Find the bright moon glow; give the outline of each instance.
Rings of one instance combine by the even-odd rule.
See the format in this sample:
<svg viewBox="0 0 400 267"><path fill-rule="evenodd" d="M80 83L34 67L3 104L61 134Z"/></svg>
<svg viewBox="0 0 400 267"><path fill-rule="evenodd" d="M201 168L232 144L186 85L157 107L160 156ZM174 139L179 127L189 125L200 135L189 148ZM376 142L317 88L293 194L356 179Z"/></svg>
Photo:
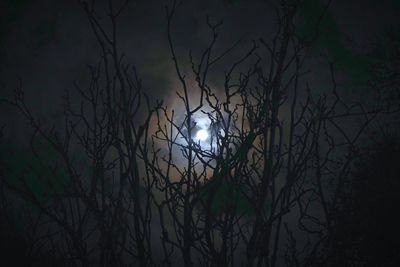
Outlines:
<svg viewBox="0 0 400 267"><path fill-rule="evenodd" d="M205 141L208 137L209 135L207 131L208 130L202 129L198 131L197 131L196 135L196 139L200 140L201 141Z"/></svg>

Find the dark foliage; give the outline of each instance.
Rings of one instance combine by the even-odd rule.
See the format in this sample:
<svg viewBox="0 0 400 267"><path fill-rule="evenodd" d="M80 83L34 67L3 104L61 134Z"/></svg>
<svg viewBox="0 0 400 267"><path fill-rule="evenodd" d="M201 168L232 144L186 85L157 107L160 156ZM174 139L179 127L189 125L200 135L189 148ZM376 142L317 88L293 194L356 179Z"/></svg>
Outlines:
<svg viewBox="0 0 400 267"><path fill-rule="evenodd" d="M325 266L400 266L400 248L399 244L400 230L400 217L398 213L400 201L400 145L397 139L388 139L368 147L361 155L354 172L349 191L343 195L341 204L332 217L334 224L331 234L327 237L326 258Z"/></svg>

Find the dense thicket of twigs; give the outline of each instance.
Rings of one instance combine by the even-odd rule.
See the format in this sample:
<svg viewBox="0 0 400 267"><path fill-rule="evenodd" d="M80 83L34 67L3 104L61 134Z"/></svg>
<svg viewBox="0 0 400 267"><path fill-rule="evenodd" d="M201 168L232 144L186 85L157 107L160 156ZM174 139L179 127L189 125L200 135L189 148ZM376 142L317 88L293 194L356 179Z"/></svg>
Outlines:
<svg viewBox="0 0 400 267"><path fill-rule="evenodd" d="M33 116L20 84L13 100L9 100L29 121L32 127L31 150L35 165L22 172L14 172L5 167L1 169L3 213L7 214L7 207L16 195L30 205L29 213L25 214L26 239L30 249L26 253L32 256L44 252L52 264L74 266L282 266L311 266L323 263L321 251L327 237L335 228L333 219L357 152L357 142L376 115L391 111L377 103L375 107L367 108L360 103L345 103L336 88L334 65L330 65L331 79L326 86L329 90L314 92L304 79L306 50L304 40L296 34L294 19L297 10L296 1L283 1L276 9L277 18L276 35L258 40L240 57L227 65L226 57L232 61L231 53L239 44L234 45L223 52L215 52L220 25L207 20L211 39L198 58L190 54L191 71L184 70L174 44L174 17L178 16L180 3L173 1L166 9L167 35L176 75L180 85L176 93L185 114L181 115L161 102L149 101L135 67L126 63L123 53L118 50L117 22L126 5L116 6L108 0L108 21L99 18L94 1L80 1L101 49L98 63L90 68L90 84L74 86L82 100L79 104L66 94L63 128L48 128ZM207 120L212 131L209 140L199 141L194 138L199 116ZM214 88L207 78L223 66L220 76L221 88ZM39 194L29 179L33 179L42 186ZM50 151L52 159L48 160L44 151Z"/></svg>

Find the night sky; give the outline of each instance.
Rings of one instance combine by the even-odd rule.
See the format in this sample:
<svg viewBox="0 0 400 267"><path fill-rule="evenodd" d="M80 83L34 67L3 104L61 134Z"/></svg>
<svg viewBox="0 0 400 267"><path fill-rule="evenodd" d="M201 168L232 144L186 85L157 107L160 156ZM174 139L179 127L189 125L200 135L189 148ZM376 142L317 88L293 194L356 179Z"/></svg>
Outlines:
<svg viewBox="0 0 400 267"><path fill-rule="evenodd" d="M209 69L207 84L213 91L217 99L224 99L225 72L256 44L256 51L241 64L234 78L252 68L258 57L263 67L269 65L268 53L262 43L272 43L280 18L273 9L296 6L296 13L291 22L294 30L291 34L303 42L301 76L298 95L287 91L288 101L282 105L278 118L284 141L289 137L291 98L298 98L298 104L308 103L308 87L314 100L326 93L323 101L312 100L306 113L335 102L335 96L330 94L334 85L341 98L337 114L346 114L346 107L360 102L365 109L353 109L357 116L335 121L331 136L321 131L321 150L314 150L314 141L305 141L306 151L310 146L310 159L294 171L302 177L296 186L281 178L291 173L290 166L285 170L288 156L282 152L283 166L277 165L276 184L266 184L266 202L274 200L274 188L284 191L285 186L304 187L304 199L292 202L284 218L271 227L270 231L283 231L276 251L264 257L250 252L266 246L255 239L239 242L235 260L207 249L210 240L193 237L204 228L199 226L192 236L191 261L184 257L187 248L176 246L169 263L163 247L156 245L165 231L173 231L172 223L161 230L158 215L154 215L143 232L151 232L152 254L140 254L140 249L133 245L139 256L130 257L128 252L102 254L95 243L119 244L120 231L110 229L110 241L104 241L101 228L85 241L85 249L68 252L68 229L61 227L66 233L51 239L60 246L44 241L32 242L39 236L57 230L57 221L42 209L13 187L12 179L22 180L37 172L44 177L53 177L60 171L72 180L70 169L61 166L67 162L60 152L48 152L46 146L32 147L35 127L12 102L17 88L23 89L26 104L34 118L40 118L40 125L47 129L55 128L63 136L66 96L69 91L71 106L80 109L82 99L75 87L90 88L90 71L101 61L102 50L81 3L93 1L49 0L0 0L0 126L2 130L0 141L0 173L2 206L0 211L1 241L0 266L112 266L157 266L240 266L399 266L400 245L394 241L399 229L390 219L398 207L400 187L399 152L399 117L397 110L400 104L400 0L339 1L307 0L302 1L256 0L184 0L176 10L170 27L174 51L188 87L189 99L198 104L201 93L191 67L190 52L197 63L212 39L212 32L206 24L222 22L211 58L229 49L229 53ZM159 159L168 156L169 145L159 137L160 126L169 125L166 115L175 110L175 123L185 125L187 116L184 104L178 94L183 95L182 84L176 71L169 43L166 7L171 10L174 1L154 0L130 0L117 19L117 48L124 63L135 67L149 105L153 107L162 102L162 108L148 122L147 140L160 149ZM213 188L213 182L231 175L233 180L245 173L243 165L256 169L251 163L252 146L262 141L262 137L252 137L250 114L239 115L248 136L237 137L226 149L233 157L224 168L218 169L220 159L216 157L206 164L202 162L219 142L211 138L224 138L221 123L212 124L208 118L214 112L212 107L202 107L203 113L192 114L191 121L196 124L192 130L175 128L172 132L181 136L172 152L175 165L171 169L172 181L186 181L188 159L185 155L187 140L193 137L198 144L192 172L204 168L199 184ZM40 202L56 217L62 213L61 204L53 204L53 199L82 197L81 205L90 211L78 232L90 233L101 221L81 193L75 191L73 184L64 181L60 187L53 187L49 202ZM253 194L233 212L234 216L246 209L251 211L240 219L250 222L243 240L257 229L259 237L268 231L258 229L258 216L252 205L257 206L261 189ZM143 150L135 148L138 162L127 168L128 173L135 169L144 181L147 173L159 178L170 169L165 165L143 160ZM79 155L79 140L67 151L77 156L76 170L86 187L84 177L98 167L96 160ZM156 191L152 197L159 201L168 190L161 189L167 183L153 184L140 180L137 185L142 206L151 189ZM313 157L334 147L339 149L328 156L330 165L322 174L330 177L320 183L306 177L322 177L320 172L312 172L320 162ZM105 30L112 30L108 17L108 1L96 0L96 13ZM223 183L216 185L218 208L229 206L229 199L241 196L224 195L225 190L236 190ZM129 149L129 142L122 142L123 149L114 144L103 162L122 161L118 153ZM148 114L143 97L133 119L138 130ZM211 212L205 212L205 221L215 219L215 230L223 216L211 205ZM32 178L24 190L49 193ZM308 210L322 222L319 226L312 217L300 216L304 205L315 200ZM276 168L269 174L266 156L257 170L273 176ZM36 237L27 237L26 233L32 231L33 218L37 218ZM286 70L282 85L295 70L292 66ZM202 141L197 132L202 129L209 131ZM112 203L114 191L103 190ZM49 164L49 174L41 169L44 162ZM132 212L120 218L135 217L136 205ZM267 155L266 147L253 153ZM253 118L266 111L260 106ZM240 104L240 98L233 98L231 105ZM208 203L200 193L198 203ZM110 1L116 8L125 2ZM200 192L200 185L193 185L193 192ZM260 79L248 83L253 89ZM292 257L283 255L289 250L293 249ZM305 122L300 135L304 134L308 126ZM109 204L111 210L120 211L114 204ZM271 155L280 154L273 146ZM209 259L202 261L203 254L210 255ZM352 144L349 140L356 136L358 140ZM185 189L180 189L185 203ZM103 205L102 216L108 218ZM76 215L78 211L72 211L67 217ZM122 163L115 172L126 167ZM217 237L216 247L222 251ZM352 146L342 148L342 142ZM149 148L149 160L154 151ZM311 135L317 131L310 126ZM291 142L282 146L285 151ZM150 213L158 214L156 207ZM296 109L294 116L302 114ZM343 184L335 183L342 178ZM368 256L375 251L376 257ZM174 217L165 220L179 220Z"/></svg>
<svg viewBox="0 0 400 267"><path fill-rule="evenodd" d="M22 1L2 1L1 50L1 67L2 97L8 96L15 86L16 79L21 78L27 94L32 94L31 102L37 110L49 115L57 116L60 99L66 89L72 89L74 81L85 81L87 66L95 63L100 51L84 13L75 1ZM309 82L318 83L321 78L321 70L326 69L327 61L337 62L337 68L349 72L362 72L363 66L358 66L355 57L367 55L381 39L385 32L398 28L399 4L394 0L383 1L363 1L362 6L356 1L332 1L327 18L332 23L326 31L333 36L321 41L321 47L311 52L312 56L311 63L316 64L318 71L312 70ZM174 35L183 64L188 65L188 50L199 51L208 43L210 36L205 24L207 15L216 21L223 20L222 26L217 48L225 49L240 39L243 44L234 53L233 57L249 47L251 40L256 40L262 37L267 40L274 33L276 17L268 1L255 0L245 1L222 1L186 1L175 20L173 25ZM149 94L172 101L169 96L175 90L176 80L166 38L165 1L133 1L127 8L118 28L119 44L128 61L137 66ZM317 1L310 1L310 5L322 5ZM18 129L12 135L18 135Z"/></svg>

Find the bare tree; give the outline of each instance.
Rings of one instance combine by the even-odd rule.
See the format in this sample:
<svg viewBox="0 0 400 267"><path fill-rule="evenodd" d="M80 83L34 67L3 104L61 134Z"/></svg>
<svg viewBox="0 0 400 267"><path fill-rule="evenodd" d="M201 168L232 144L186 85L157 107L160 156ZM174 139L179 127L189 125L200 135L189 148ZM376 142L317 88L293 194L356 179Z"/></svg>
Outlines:
<svg viewBox="0 0 400 267"><path fill-rule="evenodd" d="M82 100L79 104L71 100L70 92L66 92L63 128L47 128L34 116L25 99L21 84L17 87L15 99L7 101L22 113L32 126L31 150L49 176L34 168L35 179L46 184L46 192L55 188L57 179L63 188L50 196L49 201L44 201L31 189L25 173L19 173L15 184L7 172L1 172L3 186L39 209L31 212L32 226L41 225L40 230L33 231L32 248L40 242L51 253L56 264L118 266L132 265L147 266L172 266L180 263L184 266L273 266L285 264L291 266L313 266L321 249L321 245L332 230L332 215L351 169L359 138L377 114L393 110L383 110L380 103L368 110L360 103L345 103L338 92L334 74L334 65L330 64L331 78L329 91L318 94L307 84L305 66L307 48L296 30L295 23L299 1L283 1L275 9L278 20L276 33L269 41L262 38L253 42L242 55L230 63L232 52L240 47L239 42L218 53L215 48L222 23L215 23L208 17L206 23L210 31L211 40L197 58L189 52L191 71L185 69L175 47L173 22L181 4L174 0L166 9L168 43L180 89L175 93L183 108L183 115L159 102L153 103L145 93L136 68L126 63L118 42L118 20L129 1L117 6L113 0L107 0L107 25L101 17L96 1L80 2L101 50L98 64L89 67L90 79L87 86L75 84L76 91ZM55 161L46 161L40 143L46 144L56 154ZM211 73L221 75L221 88L214 88L208 80ZM355 118L362 122L358 125L352 124ZM214 68L217 64L225 69Z"/></svg>
<svg viewBox="0 0 400 267"><path fill-rule="evenodd" d="M31 149L39 159L41 154L35 152L36 139L42 140L54 150L58 157L57 165L48 165L45 161L43 168L51 170L56 180L60 170L66 175L63 193L55 196L51 203L43 203L25 183L25 177L17 177L22 183L20 187L8 182L8 177L3 177L9 187L40 209L40 214L44 214L50 220L48 228L57 230L46 237L57 256L73 263L78 262L83 266L96 263L104 266L121 265L129 258L143 266L151 266L150 225L150 189L154 183L140 171L141 166L146 165L148 132L149 122L154 110L142 89L142 85L135 68L124 62L122 53L118 51L117 20L125 6L127 1L121 6L114 6L113 1L108 1L108 18L112 28L108 32L99 17L95 2L80 1L81 8L85 11L101 50L100 60L96 65L89 67L90 80L87 89L82 89L80 84L75 84L75 88L82 100L77 106L71 100L69 91L65 98L64 126L62 130L53 127L48 130L33 115L26 103L21 85L17 88L15 99L8 102L19 110L30 122L34 131L31 141Z"/></svg>
<svg viewBox="0 0 400 267"><path fill-rule="evenodd" d="M180 5L175 1L167 10L169 43L174 64L182 89L176 93L185 108L185 115L182 119L164 109L164 120L160 120L155 139L163 142L168 149L166 155L156 160L154 176L160 182L159 189L165 193L165 199L158 204L161 213L172 217L173 227L169 232L162 219L163 239L172 247L180 250L186 266L192 266L194 262L208 266L227 266L239 263L251 266L276 266L278 257L282 256L283 236L289 237L289 252L286 257L288 265L311 265L321 243L331 230L331 213L347 178L355 155L357 141L376 114L389 111L383 109L379 102L369 110L360 103L345 103L337 91L333 64L329 65L332 79L330 92L316 95L304 80L304 62L306 58L306 48L301 37L297 35L294 20L299 3L282 2L280 7L276 7L278 22L277 32L270 44L262 38L222 73L223 87L222 93L208 84L208 76L213 65L224 60L235 46L219 54L213 53L220 24L207 23L211 31L211 40L197 61L190 55L193 78L196 82L198 99L193 99L193 88L188 86L188 79L184 74L175 50L171 28L173 18ZM297 222L300 231L306 232L311 241L301 248L296 247L293 232ZM207 141L196 139L195 132L203 119L208 121L211 136ZM181 151L186 164L178 164L174 159L175 151ZM345 125L357 118L362 123L351 128ZM166 259L170 253L165 250ZM304 251L301 256L298 250Z"/></svg>

